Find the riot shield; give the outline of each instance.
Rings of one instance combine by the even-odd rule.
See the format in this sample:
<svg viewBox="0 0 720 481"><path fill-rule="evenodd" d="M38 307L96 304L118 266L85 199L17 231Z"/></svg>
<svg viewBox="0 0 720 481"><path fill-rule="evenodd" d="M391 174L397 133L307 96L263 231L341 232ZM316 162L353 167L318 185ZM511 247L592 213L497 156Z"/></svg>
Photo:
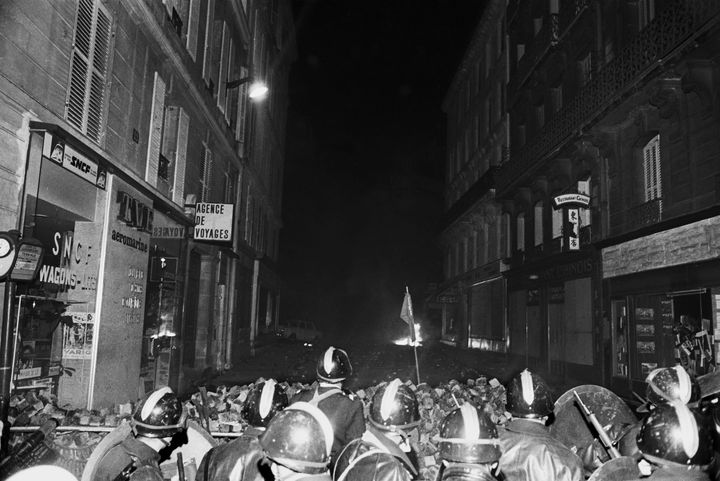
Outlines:
<svg viewBox="0 0 720 481"><path fill-rule="evenodd" d="M596 470L593 473L588 479L588 481L607 481L630 480L639 478L640 474L635 458L627 456L621 456L621 457L608 460Z"/></svg>
<svg viewBox="0 0 720 481"><path fill-rule="evenodd" d="M597 436L594 428L585 418L574 398L573 391L577 392L583 402L595 415L602 426L609 430L610 438L614 440L620 432L624 431L626 427L637 422L635 415L625 402L610 390L598 385L581 385L569 390L557 399L554 411L555 419L550 428L551 433L571 450L581 453L591 445Z"/></svg>
<svg viewBox="0 0 720 481"><path fill-rule="evenodd" d="M95 471L100 460L104 457L107 452L115 446L123 442L131 432L131 428L129 422L123 421L117 428L106 435L94 449L88 459L82 474L81 481L93 481L95 478Z"/></svg>
<svg viewBox="0 0 720 481"><path fill-rule="evenodd" d="M699 386L701 399L705 399L711 397L720 395L720 370L716 370L716 371L705 374L696 378L696 380Z"/></svg>

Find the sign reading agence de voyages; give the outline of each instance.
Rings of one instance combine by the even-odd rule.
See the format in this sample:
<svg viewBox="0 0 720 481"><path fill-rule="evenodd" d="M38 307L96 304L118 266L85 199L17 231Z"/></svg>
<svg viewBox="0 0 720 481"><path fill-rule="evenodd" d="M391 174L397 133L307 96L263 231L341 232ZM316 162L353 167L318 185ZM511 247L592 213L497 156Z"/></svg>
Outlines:
<svg viewBox="0 0 720 481"><path fill-rule="evenodd" d="M233 222L234 204L206 203L197 203L195 207L195 215L194 240L202 240L228 242L232 240L233 228Z"/></svg>

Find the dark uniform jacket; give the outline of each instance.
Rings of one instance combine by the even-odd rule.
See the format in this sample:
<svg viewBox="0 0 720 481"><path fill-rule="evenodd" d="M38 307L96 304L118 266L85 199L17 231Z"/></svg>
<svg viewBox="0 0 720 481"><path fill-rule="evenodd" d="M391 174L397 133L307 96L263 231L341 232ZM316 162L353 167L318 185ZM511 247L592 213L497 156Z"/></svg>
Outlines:
<svg viewBox="0 0 720 481"><path fill-rule="evenodd" d="M260 465L264 457L263 451L258 439L263 430L249 426L241 436L228 443L213 448L205 454L200 464L196 477L196 481L255 481L264 479L260 472Z"/></svg>
<svg viewBox="0 0 720 481"><path fill-rule="evenodd" d="M584 479L582 462L580 458L550 434L549 429L542 424L524 419L515 419L506 425L505 429L499 433L501 442L502 454L500 461L500 469L507 481L525 480L530 481L580 481Z"/></svg>
<svg viewBox="0 0 720 481"><path fill-rule="evenodd" d="M163 480L158 463L160 457L157 451L138 440L131 434L121 443L111 448L102 458L98 463L94 473L94 481L114 481L119 474L133 461L135 469L128 478L132 481L161 481Z"/></svg>
<svg viewBox="0 0 720 481"><path fill-rule="evenodd" d="M362 402L354 396L341 390L336 386L315 382L309 388L298 393L291 399L291 403L301 401L313 403L328 417L334 432L334 438L331 450L331 460L335 460L344 446L354 439L360 438L365 430L365 420Z"/></svg>
<svg viewBox="0 0 720 481"><path fill-rule="evenodd" d="M416 479L418 472L417 468L406 453L399 448L392 440L386 437L383 433L369 424L367 431L363 434L362 438L351 441L340 454L335 465L333 475L334 481L407 481Z"/></svg>

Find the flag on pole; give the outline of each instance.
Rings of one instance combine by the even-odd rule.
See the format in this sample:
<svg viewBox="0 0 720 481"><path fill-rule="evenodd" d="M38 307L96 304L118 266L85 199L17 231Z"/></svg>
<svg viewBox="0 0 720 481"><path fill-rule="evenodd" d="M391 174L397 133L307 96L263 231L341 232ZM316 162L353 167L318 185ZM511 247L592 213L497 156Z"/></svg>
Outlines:
<svg viewBox="0 0 720 481"><path fill-rule="evenodd" d="M411 334L410 338L411 342L415 343L415 331L414 320L411 297L408 289L406 285L406 291L400 314L401 319L409 325L410 330Z"/></svg>

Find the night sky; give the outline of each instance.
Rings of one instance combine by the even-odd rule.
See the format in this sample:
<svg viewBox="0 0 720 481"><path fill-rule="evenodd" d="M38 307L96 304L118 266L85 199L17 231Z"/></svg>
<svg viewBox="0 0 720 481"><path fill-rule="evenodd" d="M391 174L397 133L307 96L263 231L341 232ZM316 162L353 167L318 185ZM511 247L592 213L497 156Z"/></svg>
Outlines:
<svg viewBox="0 0 720 481"><path fill-rule="evenodd" d="M297 33L298 57L290 73L290 100L286 152L280 255L281 294L280 319L302 318L312 320L330 335L348 336L378 335L386 339L404 332L399 316L406 284L410 289L417 316L421 321L427 283L443 281L439 239L442 215L445 120L440 106L482 12L483 0L388 0L380 3L343 0L293 1Z"/></svg>

